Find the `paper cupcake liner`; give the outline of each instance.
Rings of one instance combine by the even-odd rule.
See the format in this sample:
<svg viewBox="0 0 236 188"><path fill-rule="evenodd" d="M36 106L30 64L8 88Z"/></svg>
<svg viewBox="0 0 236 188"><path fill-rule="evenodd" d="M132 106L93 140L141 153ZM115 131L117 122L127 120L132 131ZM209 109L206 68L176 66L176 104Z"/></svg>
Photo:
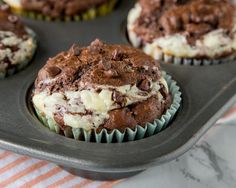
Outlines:
<svg viewBox="0 0 236 188"><path fill-rule="evenodd" d="M0 74L0 79L3 79L9 76L13 75L21 70L27 66L32 59L36 51L37 46L36 35L34 31L29 28L26 28L26 29L28 33L33 39L33 43L35 44L33 49L32 50L32 54L26 59L22 62L19 63L13 67L9 68L8 67L5 71L1 71Z"/></svg>
<svg viewBox="0 0 236 188"><path fill-rule="evenodd" d="M168 110L163 114L161 118L157 119L152 123L148 123L143 127L138 124L134 130L128 128L123 132L118 131L120 130L115 129L110 132L103 128L98 134L95 130L87 131L81 128L71 128L67 127L63 132L59 126L55 121L55 120L49 117L45 116L43 112L42 112L36 108L35 109L36 114L40 121L53 132L64 135L65 136L77 140L89 142L106 143L118 143L137 140L154 135L166 128L169 123L173 118L180 106L181 100L182 100L179 86L177 86L176 82L172 80L171 76L170 76L163 72L163 75L167 82L170 92L172 96L172 103Z"/></svg>
<svg viewBox="0 0 236 188"><path fill-rule="evenodd" d="M118 0L109 0L108 2L104 3L103 4L93 8L91 8L86 11L76 15L72 16L68 16L57 18L55 18L41 14L36 12L24 10L18 7L11 7L13 12L24 16L27 17L38 20L51 21L78 21L87 20L91 20L99 16L103 16L109 14L114 8Z"/></svg>
<svg viewBox="0 0 236 188"><path fill-rule="evenodd" d="M177 65L190 65L194 66L211 65L215 65L230 62L236 60L236 53L234 53L228 56L220 58L212 59L199 59L192 57L194 58L177 57L172 55L166 54L160 50L158 49L154 50L154 52L150 52L147 50L144 52L150 55L155 59L160 61L164 63L172 64Z"/></svg>

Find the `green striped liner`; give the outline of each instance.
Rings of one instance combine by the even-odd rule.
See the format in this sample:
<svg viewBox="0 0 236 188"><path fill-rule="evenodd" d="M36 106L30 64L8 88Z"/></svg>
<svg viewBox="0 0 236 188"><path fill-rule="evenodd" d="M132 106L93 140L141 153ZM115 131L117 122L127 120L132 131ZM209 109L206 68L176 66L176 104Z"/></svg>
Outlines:
<svg viewBox="0 0 236 188"><path fill-rule="evenodd" d="M160 119L156 119L153 123L148 123L143 127L138 124L134 130L127 128L124 132L120 132L120 131L116 129L109 133L106 129L102 129L98 134L95 130L87 131L81 128L68 128L62 132L58 124L51 118L41 115L45 113L39 111L39 110L35 109L37 115L41 122L52 131L59 134L63 134L64 136L78 140L89 142L106 143L120 143L124 142L137 140L154 135L166 128L175 115L179 108L182 99L180 89L172 78L163 71L163 75L167 82L170 92L172 96L172 103L169 109L164 113Z"/></svg>

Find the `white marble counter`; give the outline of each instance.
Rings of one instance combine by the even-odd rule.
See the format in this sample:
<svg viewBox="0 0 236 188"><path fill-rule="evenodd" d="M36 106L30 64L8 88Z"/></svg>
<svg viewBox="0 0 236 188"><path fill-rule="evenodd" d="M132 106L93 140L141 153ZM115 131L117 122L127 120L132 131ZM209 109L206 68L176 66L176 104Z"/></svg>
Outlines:
<svg viewBox="0 0 236 188"><path fill-rule="evenodd" d="M121 188L125 187L134 188L144 187L147 188L151 187L160 188L227 188L236 188L236 117L232 120L232 116L227 122L223 123L219 122L208 131L194 147L182 156L171 162L150 169L138 175L128 179L116 186L116 188Z"/></svg>

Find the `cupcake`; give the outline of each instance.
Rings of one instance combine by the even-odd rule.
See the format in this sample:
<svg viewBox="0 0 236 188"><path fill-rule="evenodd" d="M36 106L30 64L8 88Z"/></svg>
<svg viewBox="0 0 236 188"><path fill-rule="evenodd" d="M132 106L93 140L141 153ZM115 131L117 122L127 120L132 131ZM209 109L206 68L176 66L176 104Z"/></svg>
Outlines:
<svg viewBox="0 0 236 188"><path fill-rule="evenodd" d="M3 78L16 72L23 68L29 63L33 56L36 48L35 34L21 22L19 18L11 13L9 6L5 5L0 5L0 78Z"/></svg>
<svg viewBox="0 0 236 188"><path fill-rule="evenodd" d="M22 13L33 18L46 19L75 20L77 21L83 19L83 20L92 19L96 17L97 16L104 15L110 12L111 12L115 5L117 0L62 0L58 1L54 0L39 0L35 1L29 0L4 0L5 2L11 6L13 10L19 13Z"/></svg>
<svg viewBox="0 0 236 188"><path fill-rule="evenodd" d="M236 18L235 7L232 1L228 0L139 0L133 9L129 12L127 29L129 39L133 46L142 48L146 53L151 55L156 59L163 61L167 63L199 65L206 64L216 64L227 61L231 61L235 59L236 39Z"/></svg>
<svg viewBox="0 0 236 188"><path fill-rule="evenodd" d="M97 39L90 44L90 46L81 48L75 44L69 51L63 52L54 57L49 59L45 66L39 72L35 84L32 96L32 102L38 116L47 127L56 132L75 139L100 142L123 142L125 139L132 140L142 137L148 134L152 134L170 121L179 106L180 98L179 90L175 83L168 78L168 84L163 76L158 62L138 49L120 45L108 45L103 43ZM158 125L152 124L156 120ZM167 113L166 117L162 116Z"/></svg>

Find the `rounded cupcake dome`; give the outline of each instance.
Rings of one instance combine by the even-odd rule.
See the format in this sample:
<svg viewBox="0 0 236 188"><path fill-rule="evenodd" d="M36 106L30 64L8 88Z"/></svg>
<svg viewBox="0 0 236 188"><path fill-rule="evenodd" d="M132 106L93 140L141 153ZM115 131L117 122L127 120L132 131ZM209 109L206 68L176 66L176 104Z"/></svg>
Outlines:
<svg viewBox="0 0 236 188"><path fill-rule="evenodd" d="M29 0L3 0L8 4L15 10L20 13L24 13L26 16L29 12L29 16L33 16L34 13L37 14L50 17L50 18L55 19L59 18L63 19L67 19L71 18L71 19L75 16L77 20L82 19L90 19L96 17L96 15L103 15L111 11L113 8L116 2L116 0L82 0L59 0L61 1L53 0L39 0L35 1ZM35 15L36 18L39 15Z"/></svg>
<svg viewBox="0 0 236 188"><path fill-rule="evenodd" d="M201 0L197 1L191 0L184 0L180 1L170 0L140 0L130 12L128 18L128 33L130 42L136 47L141 47L146 53L151 55L157 59L168 61L179 61L186 59L203 60L209 60L235 56L236 42L236 35L235 31L236 27L236 16L234 3L230 0Z"/></svg>
<svg viewBox="0 0 236 188"><path fill-rule="evenodd" d="M0 5L0 78L4 78L6 76L10 75L26 66L33 56L36 48L36 42L34 38L34 34L33 31L26 27L17 16L12 14L8 5Z"/></svg>
<svg viewBox="0 0 236 188"><path fill-rule="evenodd" d="M111 45L105 44L97 39L91 43L88 47L80 47L74 44L69 51L63 52L48 60L47 64L39 71L35 84L32 101L35 108L38 113L58 125L60 130L64 130L69 128L76 129L82 129L88 132L94 130L98 133L104 129L108 131L118 130L123 133L127 128L134 129L138 125L143 126L147 123L161 117L171 105L171 97L167 83L163 77L160 68L159 62L137 49L122 45Z"/></svg>

